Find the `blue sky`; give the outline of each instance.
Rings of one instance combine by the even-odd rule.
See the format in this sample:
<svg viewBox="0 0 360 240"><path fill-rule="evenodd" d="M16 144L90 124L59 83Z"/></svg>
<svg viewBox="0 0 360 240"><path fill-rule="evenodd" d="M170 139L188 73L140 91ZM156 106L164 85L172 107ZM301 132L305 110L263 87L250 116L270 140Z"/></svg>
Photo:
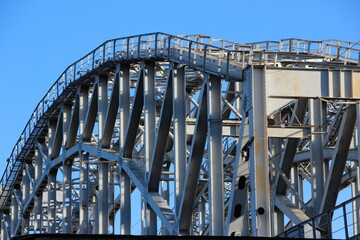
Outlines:
<svg viewBox="0 0 360 240"><path fill-rule="evenodd" d="M158 31L178 35L199 33L242 43L267 40L277 40L294 37L315 40L322 40L335 38L355 42L360 41L360 0L303 0L295 1L291 0L251 1L236 0L208 1L185 0L179 1L151 0L125 1L105 0L101 1L89 0L28 0L0 0L0 101L1 105L0 130L0 173L2 174L6 160L36 105L53 83L66 67L108 39Z"/></svg>

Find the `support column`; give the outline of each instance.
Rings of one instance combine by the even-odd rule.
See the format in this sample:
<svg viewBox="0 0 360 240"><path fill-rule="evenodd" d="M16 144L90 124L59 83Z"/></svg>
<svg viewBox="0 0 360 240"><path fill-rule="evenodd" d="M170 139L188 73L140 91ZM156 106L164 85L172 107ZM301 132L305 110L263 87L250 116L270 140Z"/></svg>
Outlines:
<svg viewBox="0 0 360 240"><path fill-rule="evenodd" d="M221 236L224 234L224 189L223 166L222 141L222 123L221 119L222 115L221 108L222 104L221 91L221 79L210 75L208 85L208 118L208 147L209 181L209 197L210 219L210 235Z"/></svg>
<svg viewBox="0 0 360 240"><path fill-rule="evenodd" d="M63 210L64 223L63 228L63 233L72 233L72 210L71 212L72 206L72 160L68 160L64 162L63 171L63 184L64 182L63 191L63 205L64 203Z"/></svg>
<svg viewBox="0 0 360 240"><path fill-rule="evenodd" d="M116 71L119 75L119 91L120 95L119 100L120 124L119 153L122 153L123 148L125 141L126 134L128 125L128 121L130 114L130 65L126 64L118 65L116 67ZM121 168L120 173L120 192L121 196L120 203L120 234L127 235L131 235L131 184L129 176ZM122 156L122 154L119 155Z"/></svg>
<svg viewBox="0 0 360 240"><path fill-rule="evenodd" d="M269 176L268 141L267 130L266 97L267 99L266 90L265 67L261 68L246 68L245 87L251 89L251 93L247 92L245 96L247 101L246 108L249 118L249 126L250 160L249 164L250 168L250 192L251 196L250 200L251 212L251 230L253 236L264 237L270 237L272 234L271 230L270 205L270 185Z"/></svg>
<svg viewBox="0 0 360 240"><path fill-rule="evenodd" d="M126 235L130 235L131 233L131 184L129 176L122 169L121 174L120 189L121 199L121 203L120 212L121 216L120 225L120 234Z"/></svg>
<svg viewBox="0 0 360 240"><path fill-rule="evenodd" d="M35 194L34 205L34 231L37 233L42 233L43 221L42 202L42 198L43 193L41 192ZM42 157L40 153L38 148L36 146L35 151L34 163L35 165L35 185L39 184L40 178L42 174Z"/></svg>
<svg viewBox="0 0 360 240"><path fill-rule="evenodd" d="M109 198L108 200L109 192L109 176L108 178L109 170L109 163L107 160L103 159L98 155L99 164L98 173L98 209L99 215L98 228L99 234L108 234L109 218ZM105 127L106 116L108 101L108 96L107 87L108 81L107 76L100 75L98 81L99 91L98 114L98 126L99 148L100 148L103 135L104 125Z"/></svg>
<svg viewBox="0 0 360 240"><path fill-rule="evenodd" d="M30 193L30 177L31 177L28 173L29 170L24 169L23 172L23 176L22 181L23 179L22 186L22 205L25 205L29 197ZM29 228L30 218L30 214L28 213L23 213L22 228L22 234L28 234ZM25 168L29 168L30 164L27 164L26 163Z"/></svg>
<svg viewBox="0 0 360 240"><path fill-rule="evenodd" d="M80 158L80 195L79 218L79 222L80 234L89 234L91 233L90 229L89 214L89 160L89 155L88 153L84 154L81 152L79 152Z"/></svg>
<svg viewBox="0 0 360 240"><path fill-rule="evenodd" d="M9 214L7 213L6 215L3 211L1 214L1 234L0 236L2 240L6 240L10 239L10 237L8 233L8 224L7 219L9 218Z"/></svg>
<svg viewBox="0 0 360 240"><path fill-rule="evenodd" d="M351 167L356 169L356 176L354 182L351 183L352 198L359 196L360 192L360 168L358 162L351 162ZM354 210L352 215L353 219L360 219L360 200L356 200L352 203L352 207ZM360 222L358 221L354 221L353 232L354 230L354 235L356 235L360 233ZM359 145L357 145L357 149L359 149Z"/></svg>
<svg viewBox="0 0 360 240"><path fill-rule="evenodd" d="M292 167L291 172L291 183L294 188L294 189L298 194L299 192L299 176L298 167L295 163ZM294 204L300 209L300 201L299 203L298 198L296 198L294 194L292 194L291 199Z"/></svg>
<svg viewBox="0 0 360 240"><path fill-rule="evenodd" d="M116 68L119 75L120 73L119 80L119 94L120 92L119 101L119 108L120 134L120 142L119 146L121 150L122 149L125 142L126 133L127 131L128 121L130 114L130 66L127 64L122 64L121 66L117 65Z"/></svg>
<svg viewBox="0 0 360 240"><path fill-rule="evenodd" d="M174 138L174 147L175 155L174 159L175 165L175 210L176 215L178 218L180 214L181 198L181 194L185 186L184 185L186 170L187 161L186 154L186 100L185 96L186 92L185 87L185 71L184 67L182 67L174 70L173 87L173 116ZM175 227L178 228L178 226Z"/></svg>
<svg viewBox="0 0 360 240"><path fill-rule="evenodd" d="M160 181L160 185L161 187L160 192L161 190L161 195L168 205L170 205L169 202L169 182L167 181ZM162 224L161 231L161 235L170 235L168 230L166 228L164 224ZM168 178L168 175L165 175L165 174L161 176ZM168 169L167 170L168 172Z"/></svg>
<svg viewBox="0 0 360 240"><path fill-rule="evenodd" d="M48 209L47 207L48 215L48 226L47 233L55 233L56 231L56 207L57 203L56 198L56 190L57 186L56 185L57 169L52 169L54 170L50 170L48 177Z"/></svg>
<svg viewBox="0 0 360 240"><path fill-rule="evenodd" d="M155 90L155 62L145 62L145 67L144 90L144 127L145 129L144 134L144 138L145 150L144 155L146 175L146 179L148 179L150 168L150 164L152 155L152 151L154 147L155 138L156 130L156 113ZM157 219L156 215L150 206L148 206L146 202L146 213L145 211L146 218L146 223L147 235L157 235Z"/></svg>
<svg viewBox="0 0 360 240"><path fill-rule="evenodd" d="M324 171L323 148L323 137L321 133L323 129L316 127L311 127L311 140L310 145L311 159L312 189L312 195L313 211L314 209L313 215L316 215L320 213L321 203L324 192ZM320 99L309 99L309 109L310 125L317 126L322 126L322 105Z"/></svg>
<svg viewBox="0 0 360 240"><path fill-rule="evenodd" d="M204 198L202 197L200 198L199 209L199 223L200 221L199 229L199 233L201 236L204 232L206 228L206 203Z"/></svg>
<svg viewBox="0 0 360 240"><path fill-rule="evenodd" d="M357 151L357 159L358 159L357 163L353 163L354 166L355 164L356 170L356 176L355 180L352 184L352 191L353 197L360 195L360 106L358 103L356 106L356 123ZM359 222L360 216L360 200L356 200L353 204L353 209L356 209L355 210L353 214L353 219L358 219L358 220L354 225L354 235L356 235L360 233L360 220Z"/></svg>
<svg viewBox="0 0 360 240"><path fill-rule="evenodd" d="M98 209L99 215L98 228L99 234L108 234L109 218L109 207L108 198L109 194L108 185L108 176L109 166L108 161L103 161L101 158L100 160L98 172L99 179L98 180Z"/></svg>
<svg viewBox="0 0 360 240"><path fill-rule="evenodd" d="M47 233L55 233L56 231L56 204L57 206L56 192L57 188L56 183L57 169L49 169L48 178L48 183L47 187L48 189L47 194L48 192L48 197L47 216L48 214L47 223ZM49 120L48 127L48 154L49 158L45 161L47 161L47 166L49 166L51 161L50 156L52 155L53 149L52 147L55 140L57 121L55 120Z"/></svg>
<svg viewBox="0 0 360 240"><path fill-rule="evenodd" d="M83 152L79 151L80 161L80 196L79 219L79 234L89 234L91 233L89 217L89 197L90 199L89 192L89 153L84 154ZM81 137L83 135L86 116L88 109L88 101L89 87L86 85L80 85L79 100L80 104L79 111L79 133Z"/></svg>
<svg viewBox="0 0 360 240"><path fill-rule="evenodd" d="M91 209L93 217L92 225L92 234L99 234L99 200L98 194L91 197L92 209Z"/></svg>
<svg viewBox="0 0 360 240"><path fill-rule="evenodd" d="M109 224L108 228L111 229L111 233L110 231L109 234L114 234L115 232L115 204L114 199L115 201L114 188L114 177L113 166L110 165L110 163L109 161L108 168L108 206L112 208L113 209L113 213L110 213L110 210L109 212L109 216L113 216L109 218Z"/></svg>
<svg viewBox="0 0 360 240"><path fill-rule="evenodd" d="M20 194L20 186L19 184L15 184L12 195L11 196L11 233L11 237L15 237L16 235L16 227L18 222L19 216L19 207L20 199L18 194Z"/></svg>
<svg viewBox="0 0 360 240"><path fill-rule="evenodd" d="M63 233L72 233L72 169L73 161L74 160L70 159L64 161L63 170L63 224ZM67 137L68 130L70 125L71 111L71 105L69 104L63 104L63 140L63 148L65 148Z"/></svg>

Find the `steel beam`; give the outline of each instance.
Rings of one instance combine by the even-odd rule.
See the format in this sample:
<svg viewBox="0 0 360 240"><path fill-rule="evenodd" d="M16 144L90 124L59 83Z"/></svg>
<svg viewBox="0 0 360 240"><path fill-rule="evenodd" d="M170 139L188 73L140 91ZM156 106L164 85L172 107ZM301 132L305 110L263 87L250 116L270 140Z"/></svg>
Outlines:
<svg viewBox="0 0 360 240"><path fill-rule="evenodd" d="M186 84L185 79L185 68L179 66L174 69L174 78L172 79L173 93L173 117L174 139L174 150L175 154L174 158L175 164L175 213L180 213L181 203L181 194L184 187L184 182L185 178L187 161L186 154L186 95L185 97L186 92L185 88Z"/></svg>
<svg viewBox="0 0 360 240"><path fill-rule="evenodd" d="M122 153L121 153L124 158L132 158L133 151L136 138L140 121L142 111L144 104L144 71L142 68L139 73L134 99L132 105L131 113L129 121L128 121L126 133L123 145Z"/></svg>
<svg viewBox="0 0 360 240"><path fill-rule="evenodd" d="M50 170L48 174L48 189L47 193L48 197L47 202L47 230L48 233L56 233L57 221L56 217L57 203L56 194L57 196L57 186L56 181L57 173L57 169Z"/></svg>
<svg viewBox="0 0 360 240"><path fill-rule="evenodd" d="M42 232L43 224L43 218L42 205L43 193L38 191L35 195L34 204L34 231L37 232ZM34 161L35 167L35 181L36 185L40 184L42 173L43 161L42 157L38 148L36 146L35 151Z"/></svg>
<svg viewBox="0 0 360 240"><path fill-rule="evenodd" d="M181 200L181 204L179 216L179 234L184 235L190 234L190 231L194 202L196 195L196 187L199 180L200 170L201 165L205 146L207 133L208 129L207 124L208 119L207 110L207 104L208 84L203 84L201 93L200 97L201 101L199 105L200 105L200 109L198 110L195 131L192 140L191 150L188 163L184 185L185 187L182 191Z"/></svg>
<svg viewBox="0 0 360 240"><path fill-rule="evenodd" d="M253 68L251 67L246 70L244 87L249 87L246 94L246 111L248 112L249 122L249 136L252 140L250 147L250 158L249 162L250 170L250 186L251 206L250 210L251 214L251 227L253 236L272 236L270 220L270 184L268 175L269 171L268 146L267 126L266 101L266 93L267 91L265 82L267 77L265 74L266 68Z"/></svg>
<svg viewBox="0 0 360 240"><path fill-rule="evenodd" d="M121 172L120 181L120 191L121 197L120 204L120 212L121 216L120 223L120 234L126 235L130 235L131 233L131 181L129 177L126 173L126 172L122 170Z"/></svg>
<svg viewBox="0 0 360 240"><path fill-rule="evenodd" d="M236 152L234 164L234 173L232 177L232 184L228 213L226 220L226 226L225 235L234 235L249 236L249 225L248 213L249 209L248 202L248 190L249 164L248 160L242 157L243 151L248 155L248 147L243 148L244 144L243 143L245 129L248 125L245 124L245 118L241 121L241 126L237 143L236 148ZM243 115L245 115L243 111Z"/></svg>
<svg viewBox="0 0 360 240"><path fill-rule="evenodd" d="M89 178L89 155L87 152L86 154L80 151L79 150L80 170L80 180L79 184L80 192L79 215L79 231L77 231L81 234L90 234L91 232L90 226L89 207L90 191Z"/></svg>
<svg viewBox="0 0 360 240"><path fill-rule="evenodd" d="M21 232L29 232L30 216L30 214L24 207L30 196L30 185L31 177L29 172L28 167L30 164L25 164L23 172L22 183L22 207L23 205L22 211L22 215Z"/></svg>
<svg viewBox="0 0 360 240"><path fill-rule="evenodd" d="M98 155L97 158L99 162L98 165L98 195L97 199L98 209L98 230L100 234L108 234L109 222L109 198L108 200L109 192L109 180L108 176L109 170L109 162L105 159L101 158L101 155ZM105 130L106 115L108 104L108 80L107 76L101 75L97 78L98 84L98 129L99 147L101 147L103 138L104 128Z"/></svg>
<svg viewBox="0 0 360 240"><path fill-rule="evenodd" d="M155 64L152 62L143 62L145 74L144 72L144 130L144 153L145 169L147 178L149 177L151 169L151 160L153 153L155 139L156 129L156 113L155 90ZM152 209L145 202L146 206L145 218L146 230L148 235L157 235L157 219L156 215Z"/></svg>
<svg viewBox="0 0 360 240"><path fill-rule="evenodd" d="M173 95L172 89L173 79L173 71L174 70L170 69L169 74L167 81L167 85L163 103L161 109L159 123L157 132L155 136L155 140L151 158L149 159L151 164L150 166L148 180L148 192L159 192L159 185L166 148L166 146L168 139L172 117L173 111L173 99L172 101Z"/></svg>
<svg viewBox="0 0 360 240"><path fill-rule="evenodd" d="M335 207L339 191L339 189L344 170L348 152L351 143L356 121L356 106L351 104L346 110L343 117L339 131L339 135L337 140L330 170L325 183L324 193L321 197L320 213L325 212Z"/></svg>
<svg viewBox="0 0 360 240"><path fill-rule="evenodd" d="M210 76L208 80L208 99L207 97L208 105L208 153L209 175L209 197L210 219L210 235L221 236L224 234L224 188L223 165L222 142L222 126L221 120L222 116L221 112L221 79L213 76Z"/></svg>
<svg viewBox="0 0 360 240"><path fill-rule="evenodd" d="M323 147L323 129L320 127L311 127L311 145L310 149L311 155L312 192L313 214L316 215L321 213L321 205L322 197L324 193L324 170ZM323 126L322 109L322 101L315 99L309 99L309 106L310 124L313 126Z"/></svg>

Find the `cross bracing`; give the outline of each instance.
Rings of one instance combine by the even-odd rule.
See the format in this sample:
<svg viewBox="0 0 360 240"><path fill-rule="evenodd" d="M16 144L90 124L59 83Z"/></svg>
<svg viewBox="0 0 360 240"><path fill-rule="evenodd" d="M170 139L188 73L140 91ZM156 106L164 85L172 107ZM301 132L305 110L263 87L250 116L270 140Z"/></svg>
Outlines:
<svg viewBox="0 0 360 240"><path fill-rule="evenodd" d="M155 33L110 40L67 68L39 103L15 146L1 181L1 239L33 233L49 233L108 234L119 228L120 234L169 235L219 235L274 236L297 224L306 223L303 227L312 229L316 236L331 236L331 225L326 225L327 217L307 224L312 217L334 209L340 191L349 187L353 197L359 195L359 161L358 144L360 84L359 45L337 40L315 41L292 39L241 44L201 35L175 36L162 33ZM141 202L141 233L132 232L130 209L135 200ZM358 200L353 203L353 235L359 232L357 220ZM130 198L134 191L140 192L141 199Z"/></svg>

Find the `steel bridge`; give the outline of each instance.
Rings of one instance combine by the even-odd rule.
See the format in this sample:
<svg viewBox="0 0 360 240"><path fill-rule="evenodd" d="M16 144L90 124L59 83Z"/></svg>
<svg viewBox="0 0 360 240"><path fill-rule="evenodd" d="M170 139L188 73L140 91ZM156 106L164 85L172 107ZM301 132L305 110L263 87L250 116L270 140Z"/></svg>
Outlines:
<svg viewBox="0 0 360 240"><path fill-rule="evenodd" d="M13 150L2 178L0 187L1 239L7 240L15 236L31 234L111 234L117 231L121 234L164 235L268 236L339 237L349 238L360 233L360 173L358 148L360 144L360 44L336 40L312 41L296 38L242 44L201 35L177 36L161 33L153 33L109 40L67 68L59 77L36 107ZM339 192L349 189L348 202L336 208ZM132 232L131 218L141 216L141 233ZM132 197L136 190L142 197ZM137 203L142 209L131 209Z"/></svg>

